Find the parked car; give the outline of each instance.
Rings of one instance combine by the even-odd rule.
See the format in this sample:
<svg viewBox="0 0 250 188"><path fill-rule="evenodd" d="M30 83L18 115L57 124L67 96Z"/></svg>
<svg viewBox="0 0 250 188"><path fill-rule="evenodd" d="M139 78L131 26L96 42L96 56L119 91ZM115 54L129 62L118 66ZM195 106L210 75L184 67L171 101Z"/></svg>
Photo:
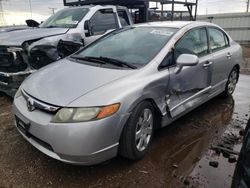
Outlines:
<svg viewBox="0 0 250 188"><path fill-rule="evenodd" d="M231 188L246 188L250 187L250 147L250 118L245 129L243 143L236 167L235 170L234 174Z"/></svg>
<svg viewBox="0 0 250 188"><path fill-rule="evenodd" d="M132 25L133 23L127 8L119 6L96 6L86 6L66 8L57 12L45 21L37 28L8 32L0 33L0 91L4 92L9 95L13 96L24 79L30 74L42 67L69 55L79 50L79 48L92 42L103 35L115 29L121 28L123 26ZM38 23L28 19L27 25L38 26Z"/></svg>
<svg viewBox="0 0 250 188"><path fill-rule="evenodd" d="M14 99L13 111L16 118L17 128L24 138L42 152L53 158L69 163L88 165L96 164L114 157L118 154L124 157L134 160L141 159L148 150L153 136L154 129L166 126L181 116L214 97L222 93L226 96L232 96L238 80L240 67L243 60L241 46L234 42L223 29L211 23L193 22L155 22L137 25L114 31L98 40L71 56L43 68L27 78L21 86Z"/></svg>

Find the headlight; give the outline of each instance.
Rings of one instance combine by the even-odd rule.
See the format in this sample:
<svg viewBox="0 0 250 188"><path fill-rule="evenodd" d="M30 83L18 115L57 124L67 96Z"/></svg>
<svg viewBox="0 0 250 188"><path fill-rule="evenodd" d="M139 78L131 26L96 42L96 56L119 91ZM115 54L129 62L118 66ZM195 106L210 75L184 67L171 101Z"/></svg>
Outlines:
<svg viewBox="0 0 250 188"><path fill-rule="evenodd" d="M19 47L11 47L7 48L7 51L10 52L18 52L23 51L23 48Z"/></svg>
<svg viewBox="0 0 250 188"><path fill-rule="evenodd" d="M120 104L114 104L112 105L111 105L103 107L97 107L77 108L64 108L60 109L57 113L53 118L51 122L54 123L65 123L84 122L94 120L102 119L112 115L117 112L120 106Z"/></svg>

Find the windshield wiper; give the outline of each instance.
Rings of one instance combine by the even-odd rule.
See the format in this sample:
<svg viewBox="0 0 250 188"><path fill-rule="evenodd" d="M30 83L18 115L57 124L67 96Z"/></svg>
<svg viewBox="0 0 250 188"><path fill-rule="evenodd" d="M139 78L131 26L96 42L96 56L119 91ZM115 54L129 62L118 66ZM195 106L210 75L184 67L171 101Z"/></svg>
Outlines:
<svg viewBox="0 0 250 188"><path fill-rule="evenodd" d="M100 56L100 57L85 56L81 57L83 56L79 56L75 55L77 56L71 56L71 58L77 59L81 60L94 62L102 64L110 64L121 67L125 67L123 66L133 69L137 69L137 67L135 66L122 61L112 58Z"/></svg>
<svg viewBox="0 0 250 188"><path fill-rule="evenodd" d="M43 28L58 28L58 26L54 25L50 25L45 27Z"/></svg>
<svg viewBox="0 0 250 188"><path fill-rule="evenodd" d="M98 59L100 58L89 56L81 56L73 55L75 56L71 56L71 58L79 60L88 61L102 64L106 64L107 63L103 60Z"/></svg>
<svg viewBox="0 0 250 188"><path fill-rule="evenodd" d="M104 61L113 65L119 66L121 67L125 67L123 66L133 69L137 69L137 67L126 62L116 59L113 58L100 56L99 59L104 60Z"/></svg>

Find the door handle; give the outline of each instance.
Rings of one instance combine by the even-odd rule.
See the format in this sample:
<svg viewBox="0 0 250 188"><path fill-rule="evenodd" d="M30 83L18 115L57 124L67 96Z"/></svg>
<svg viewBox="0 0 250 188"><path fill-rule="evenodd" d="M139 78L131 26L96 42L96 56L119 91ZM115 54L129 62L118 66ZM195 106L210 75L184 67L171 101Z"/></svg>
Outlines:
<svg viewBox="0 0 250 188"><path fill-rule="evenodd" d="M203 65L203 69L204 67L205 69L212 65L214 63L210 61L206 63Z"/></svg>
<svg viewBox="0 0 250 188"><path fill-rule="evenodd" d="M229 59L233 56L232 55L231 53L228 53L226 57Z"/></svg>

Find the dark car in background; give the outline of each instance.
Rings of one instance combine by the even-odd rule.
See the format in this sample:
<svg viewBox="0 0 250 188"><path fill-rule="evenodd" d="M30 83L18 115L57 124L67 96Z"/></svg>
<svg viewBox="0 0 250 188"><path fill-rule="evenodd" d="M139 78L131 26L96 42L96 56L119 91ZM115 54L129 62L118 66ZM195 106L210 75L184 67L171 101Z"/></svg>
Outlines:
<svg viewBox="0 0 250 188"><path fill-rule="evenodd" d="M233 179L232 188L249 188L250 186L250 118L245 129L244 136L243 144L238 161L235 171Z"/></svg>

